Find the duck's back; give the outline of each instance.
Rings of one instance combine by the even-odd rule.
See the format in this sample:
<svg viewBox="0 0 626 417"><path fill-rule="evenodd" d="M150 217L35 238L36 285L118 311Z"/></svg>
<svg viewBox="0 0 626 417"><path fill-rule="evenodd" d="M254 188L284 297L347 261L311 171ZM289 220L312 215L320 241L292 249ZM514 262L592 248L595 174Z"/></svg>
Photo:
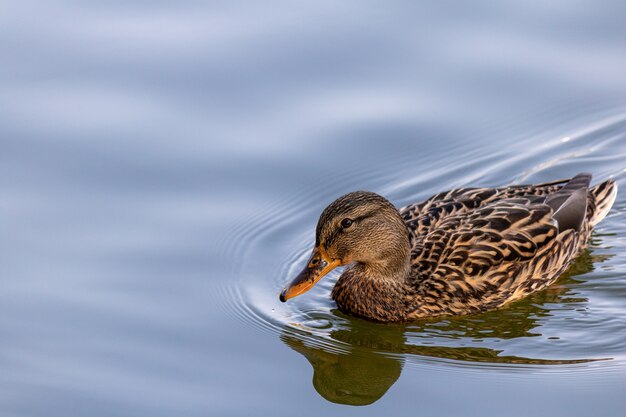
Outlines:
<svg viewBox="0 0 626 417"><path fill-rule="evenodd" d="M592 229L608 212L616 197L616 184L610 180L589 189L591 174L580 174L571 179L535 185L524 185L501 188L474 188L458 189L438 194L422 203L406 207L400 210L409 231L412 249L412 280L415 293L409 296L419 298L419 303L407 302L417 307L407 315L411 318L441 314L465 314L495 308L550 285L565 271L575 257L586 245Z"/></svg>

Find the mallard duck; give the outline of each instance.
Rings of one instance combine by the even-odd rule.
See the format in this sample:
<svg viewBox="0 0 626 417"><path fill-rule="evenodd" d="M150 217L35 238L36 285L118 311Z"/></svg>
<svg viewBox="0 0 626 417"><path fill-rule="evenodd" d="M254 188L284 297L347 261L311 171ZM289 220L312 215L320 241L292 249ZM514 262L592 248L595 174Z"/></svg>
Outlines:
<svg viewBox="0 0 626 417"><path fill-rule="evenodd" d="M513 185L501 188L461 188L436 194L422 203L409 205L398 210L384 197L368 191L351 192L332 202L322 213L317 224L315 246L303 271L285 287L279 298L283 302L309 290L325 275L338 266L348 265L332 289L332 297L340 310L351 315L379 322L409 321L434 316L471 314L497 308L549 286L565 271L579 252L586 246L593 227L608 214L617 194L617 185L611 179L589 189L591 174L581 173L572 178L534 185Z"/></svg>

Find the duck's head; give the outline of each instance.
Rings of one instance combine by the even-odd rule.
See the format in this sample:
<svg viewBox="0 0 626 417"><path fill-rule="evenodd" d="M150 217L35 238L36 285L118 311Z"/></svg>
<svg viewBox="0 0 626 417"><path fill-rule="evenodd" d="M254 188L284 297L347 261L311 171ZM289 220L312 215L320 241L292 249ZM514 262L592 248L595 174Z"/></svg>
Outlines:
<svg viewBox="0 0 626 417"><path fill-rule="evenodd" d="M309 290L324 276L336 267L353 263L359 264L373 276L384 278L406 273L409 265L410 252L407 228L397 210L388 200L377 194L365 191L357 191L345 195L334 201L323 211L317 224L315 246L306 267L283 290L280 295L280 300L284 302Z"/></svg>

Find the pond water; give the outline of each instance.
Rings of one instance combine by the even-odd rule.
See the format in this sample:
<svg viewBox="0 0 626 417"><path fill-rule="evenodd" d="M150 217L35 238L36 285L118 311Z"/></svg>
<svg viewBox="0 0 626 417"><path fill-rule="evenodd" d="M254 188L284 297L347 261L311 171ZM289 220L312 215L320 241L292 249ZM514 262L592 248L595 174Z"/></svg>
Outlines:
<svg viewBox="0 0 626 417"><path fill-rule="evenodd" d="M155 416L346 415L623 416L626 405L626 52L625 2L613 1L473 3L281 2L39 2L27 0L0 5L0 229L0 411L7 416ZM571 176L583 171L593 172L595 182L614 177L621 189L613 210L595 230L590 247L554 286L502 309L478 315L390 325L370 323L339 313L329 298L338 270L305 295L284 304L277 299L280 289L302 266L312 246L317 218L327 203L347 192L363 188L385 195L398 206L422 200L439 191L461 186L540 182Z"/></svg>

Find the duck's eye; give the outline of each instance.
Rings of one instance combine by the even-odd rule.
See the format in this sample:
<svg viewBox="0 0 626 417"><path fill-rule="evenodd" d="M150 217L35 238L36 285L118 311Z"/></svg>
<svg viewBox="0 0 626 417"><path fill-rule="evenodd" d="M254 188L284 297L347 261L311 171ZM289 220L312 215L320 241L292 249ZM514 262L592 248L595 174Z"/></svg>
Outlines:
<svg viewBox="0 0 626 417"><path fill-rule="evenodd" d="M349 228L353 223L352 219L346 218L341 221L341 227L344 229Z"/></svg>

